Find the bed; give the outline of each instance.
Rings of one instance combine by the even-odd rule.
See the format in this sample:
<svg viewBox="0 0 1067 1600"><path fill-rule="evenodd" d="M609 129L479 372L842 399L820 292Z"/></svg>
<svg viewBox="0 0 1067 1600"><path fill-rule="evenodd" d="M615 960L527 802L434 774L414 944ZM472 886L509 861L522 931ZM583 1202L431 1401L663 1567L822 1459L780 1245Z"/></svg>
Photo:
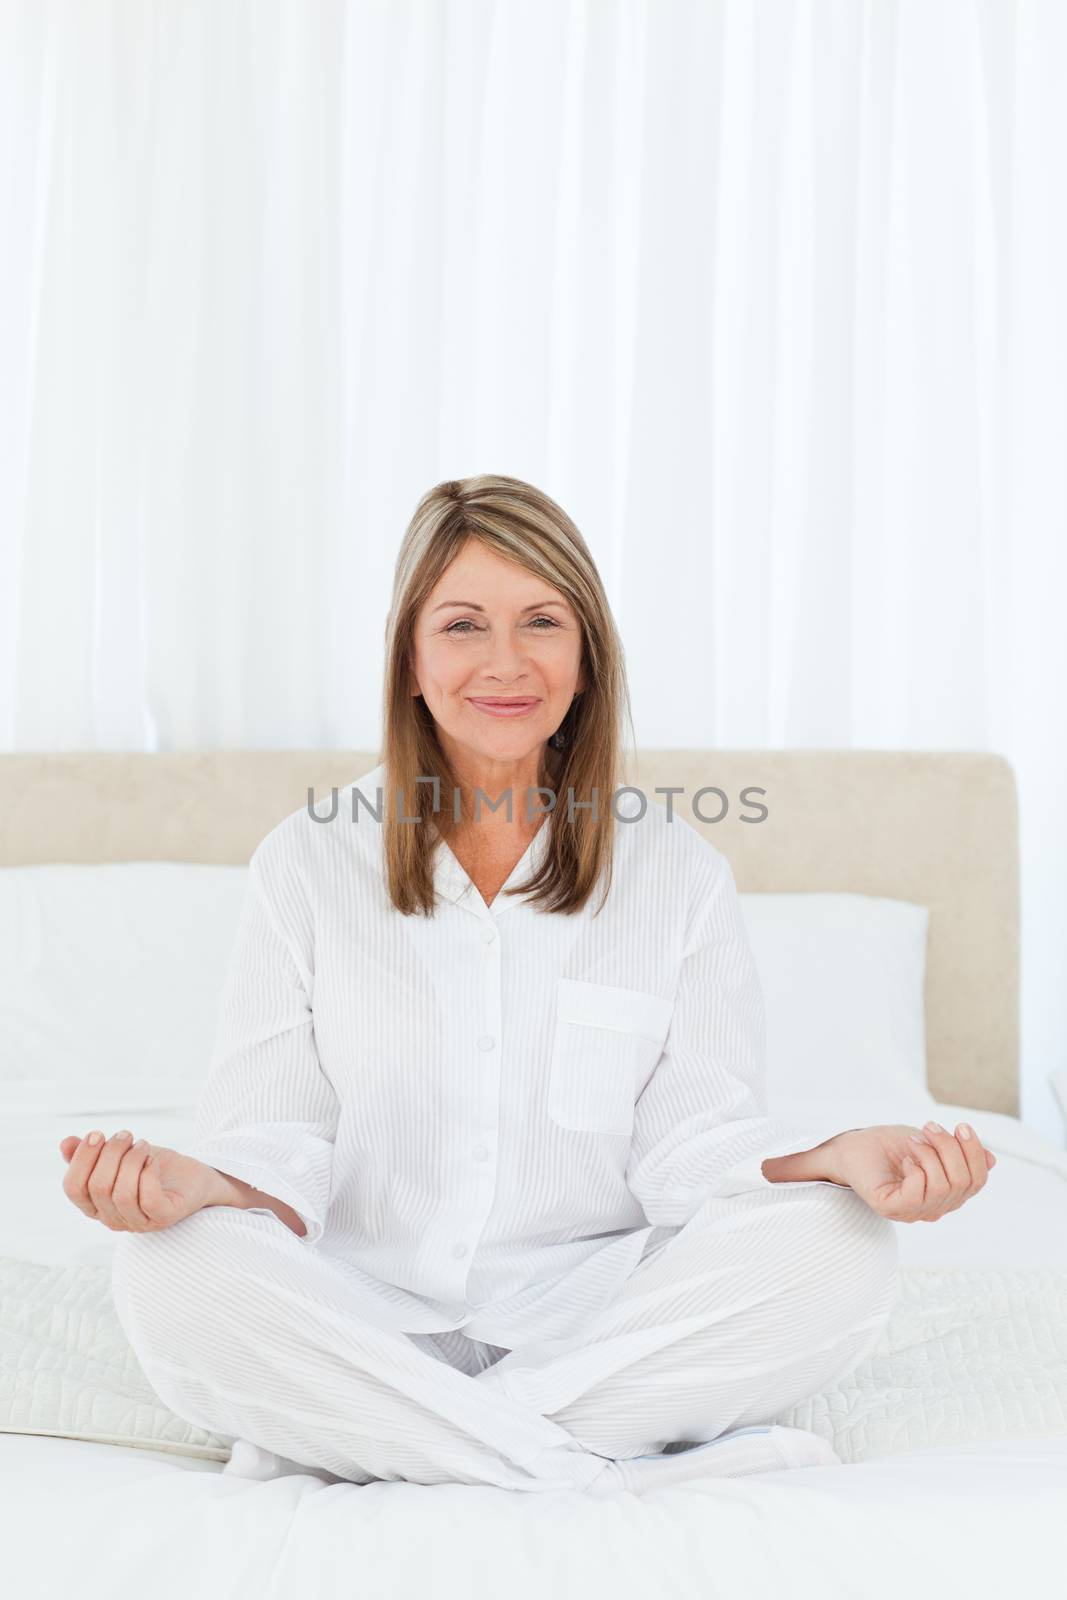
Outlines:
<svg viewBox="0 0 1067 1600"><path fill-rule="evenodd" d="M22 977L0 994L9 1029L0 1063L0 1354L5 1592L20 1597L130 1593L184 1596L514 1595L831 1596L1062 1594L1067 1493L1067 1154L1018 1119L1018 835L1014 777L1005 760L986 754L866 751L644 752L632 757L627 778L647 791L674 789L678 812L729 856L779 1023L770 1083L772 1111L820 1126L831 1107L842 1128L878 1121L971 1120L999 1160L985 1191L957 1214L900 1229L901 1297L881 1346L842 1383L780 1417L833 1438L842 1464L674 1486L647 1496L525 1495L462 1485L344 1484L301 1473L259 1483L225 1473L228 1444L153 1407L116 1335L102 1288L115 1236L80 1217L62 1195L58 1142L66 1133L131 1126L154 1141L178 1145L191 1127L190 1079L177 1082L173 1053L196 1051L196 1034L174 1029L136 1072L120 1071L90 958L94 919L115 913L115 880L83 869L140 864L136 893L166 916L174 944L130 953L161 968L202 956L205 999L227 937L225 914L205 955L180 919L202 915L205 888L232 909L253 847L283 816L375 766L375 752L0 755L0 879L23 896L49 893L72 942L83 906L83 945L70 944L70 987L37 998L48 1024L14 1052L9 1022L26 1003ZM815 914L831 936L871 958L856 977L851 1035L833 1039L841 1072L828 1074L826 1041L809 1038L812 1076L796 1082L800 1030L819 1023L812 989L833 977L805 966ZM155 977L138 966L135 976L150 1011Z"/></svg>

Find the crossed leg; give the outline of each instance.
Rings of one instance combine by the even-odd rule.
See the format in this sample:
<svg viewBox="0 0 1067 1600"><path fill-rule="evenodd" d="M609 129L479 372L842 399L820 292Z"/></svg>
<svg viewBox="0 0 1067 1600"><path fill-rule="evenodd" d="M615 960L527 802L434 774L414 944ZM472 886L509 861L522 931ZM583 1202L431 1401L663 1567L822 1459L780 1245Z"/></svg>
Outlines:
<svg viewBox="0 0 1067 1600"><path fill-rule="evenodd" d="M615 1460L650 1453L681 1440L703 1442L738 1427L767 1422L824 1387L847 1376L878 1342L898 1295L898 1250L895 1225L878 1215L850 1190L827 1185L793 1187L782 1185L708 1200L685 1225L641 1260L609 1305L570 1339L519 1346L478 1375L477 1385L513 1399L559 1424L588 1449Z"/></svg>
<svg viewBox="0 0 1067 1600"><path fill-rule="evenodd" d="M158 1234L124 1234L117 1240L111 1281L117 1314L150 1383L172 1411L199 1426L249 1441L289 1459L358 1483L401 1479L428 1484L458 1482L537 1491L587 1487L621 1458L650 1452L678 1439L706 1440L749 1421L763 1421L851 1370L876 1343L896 1295L897 1253L894 1227L845 1188L785 1185L707 1201L686 1225L646 1254L611 1303L569 1339L523 1345L510 1353L455 1332L421 1336L379 1327L342 1266L308 1247L272 1214L211 1207Z"/></svg>
<svg viewBox="0 0 1067 1600"><path fill-rule="evenodd" d="M158 1233L123 1234L116 1241L111 1280L115 1311L150 1385L176 1414L195 1424L357 1483L401 1479L428 1484L462 1482L532 1490L585 1487L605 1468L604 1459L583 1449L565 1430L522 1405L479 1388L475 1378L429 1350L426 1338L374 1325L368 1306L339 1263L308 1247L274 1215L259 1211L211 1206Z"/></svg>

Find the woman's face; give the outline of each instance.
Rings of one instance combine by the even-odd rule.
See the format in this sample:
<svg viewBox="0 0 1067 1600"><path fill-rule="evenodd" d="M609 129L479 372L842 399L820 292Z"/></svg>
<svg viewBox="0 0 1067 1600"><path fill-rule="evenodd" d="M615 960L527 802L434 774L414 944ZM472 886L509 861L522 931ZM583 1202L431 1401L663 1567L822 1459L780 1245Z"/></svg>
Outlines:
<svg viewBox="0 0 1067 1600"><path fill-rule="evenodd" d="M538 766L545 743L561 724L576 692L582 690L580 621L563 595L544 580L488 550L479 540L469 539L424 602L414 624L414 693L421 693L437 725L443 750L461 766L504 771L531 758ZM500 715L480 701L510 702L516 710Z"/></svg>

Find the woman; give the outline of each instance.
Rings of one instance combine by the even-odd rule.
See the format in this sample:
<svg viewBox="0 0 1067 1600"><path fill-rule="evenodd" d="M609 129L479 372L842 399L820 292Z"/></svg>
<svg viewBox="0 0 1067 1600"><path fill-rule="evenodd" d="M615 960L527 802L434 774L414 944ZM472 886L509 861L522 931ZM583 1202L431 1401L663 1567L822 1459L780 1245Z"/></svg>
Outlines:
<svg viewBox="0 0 1067 1600"><path fill-rule="evenodd" d="M118 1316L154 1389L180 1417L235 1438L233 1469L264 1477L293 1467L351 1481L467 1482L521 1489L642 1489L705 1473L732 1475L838 1459L823 1439L767 1420L851 1370L877 1342L896 1296L896 1222L936 1219L982 1189L992 1160L975 1136L888 1126L801 1136L764 1116L763 1003L726 858L695 830L634 789L617 795L624 682L621 647L594 562L575 525L551 499L517 479L487 476L439 485L421 500L400 550L387 632L383 763L335 797L328 817L307 807L287 818L259 844L194 1149L183 1154L118 1135L64 1139L65 1192L83 1212L119 1232L112 1279Z"/></svg>

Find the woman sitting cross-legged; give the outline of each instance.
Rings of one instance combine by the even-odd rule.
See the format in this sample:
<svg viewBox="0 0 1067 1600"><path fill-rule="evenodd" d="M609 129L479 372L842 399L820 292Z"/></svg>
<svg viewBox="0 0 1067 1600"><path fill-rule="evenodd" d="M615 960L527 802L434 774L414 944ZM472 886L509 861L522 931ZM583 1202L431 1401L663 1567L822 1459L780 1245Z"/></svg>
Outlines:
<svg viewBox="0 0 1067 1600"><path fill-rule="evenodd" d="M86 1214L118 1232L111 1280L119 1319L154 1390L179 1417L235 1439L231 1470L258 1476L297 1469L365 1485L375 1479L605 1492L836 1461L826 1440L772 1419L854 1369L883 1333L897 1290L897 1224L936 1219L981 1191L994 1160L974 1133L894 1125L798 1134L765 1114L763 1000L726 856L656 798L619 784L626 689L621 645L596 566L576 526L550 498L517 479L489 476L438 485L421 499L400 549L387 628L382 763L331 798L287 816L258 846L193 1148L179 1153L120 1133L63 1140L65 1194Z"/></svg>

